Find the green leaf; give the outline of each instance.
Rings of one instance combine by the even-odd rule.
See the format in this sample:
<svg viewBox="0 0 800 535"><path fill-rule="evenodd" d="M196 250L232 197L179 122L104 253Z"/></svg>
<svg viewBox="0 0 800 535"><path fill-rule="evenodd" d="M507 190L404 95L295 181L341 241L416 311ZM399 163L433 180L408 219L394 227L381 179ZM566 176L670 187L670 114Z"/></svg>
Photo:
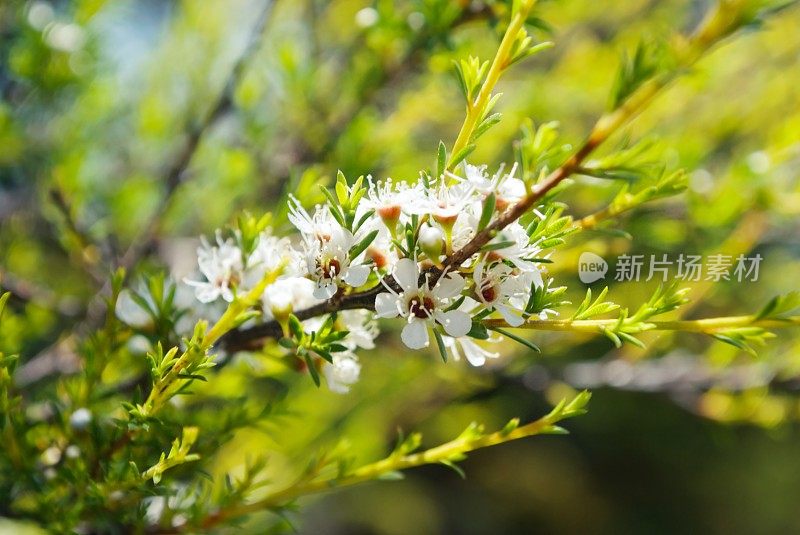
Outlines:
<svg viewBox="0 0 800 535"><path fill-rule="evenodd" d="M449 460L443 460L439 462L439 463L451 469L457 473L462 479L466 479L466 475L463 469L453 462Z"/></svg>
<svg viewBox="0 0 800 535"><path fill-rule="evenodd" d="M486 252L503 249L514 245L517 242L511 241L501 241L499 242L491 242L481 247L481 251Z"/></svg>
<svg viewBox="0 0 800 535"><path fill-rule="evenodd" d="M592 294L591 288L587 289L587 293L585 298L578 308L572 319L579 320L589 319L615 310L619 308L618 304L602 301L608 292L608 287L605 287L595 301L591 302Z"/></svg>
<svg viewBox="0 0 800 535"><path fill-rule="evenodd" d="M446 169L447 159L447 150L444 142L440 140L438 148L437 159L436 176L441 177L444 173Z"/></svg>
<svg viewBox="0 0 800 535"><path fill-rule="evenodd" d="M288 326L290 331L297 341L303 340L305 334L303 328L302 324L298 318L294 314L290 314L288 320Z"/></svg>
<svg viewBox="0 0 800 535"><path fill-rule="evenodd" d="M451 160L448 168L451 169L458 165L460 163L476 148L475 144L471 143L466 146L457 153L451 156Z"/></svg>
<svg viewBox="0 0 800 535"><path fill-rule="evenodd" d="M526 339L519 336L515 335L504 329L495 327L490 327L489 329L509 338L521 344L538 353L541 353L541 349L533 343Z"/></svg>
<svg viewBox="0 0 800 535"><path fill-rule="evenodd" d="M787 314L800 308L800 291L793 291L787 294L773 297L756 315L755 320L768 319L778 319Z"/></svg>
<svg viewBox="0 0 800 535"><path fill-rule="evenodd" d="M610 101L610 109L616 109L632 94L648 80L656 76L664 67L665 48L658 42L639 42L632 56L623 55L612 91Z"/></svg>
<svg viewBox="0 0 800 535"><path fill-rule="evenodd" d="M479 232L487 227L494 213L496 205L496 196L494 192L491 192L484 201L481 214L478 225L477 230Z"/></svg>
<svg viewBox="0 0 800 535"><path fill-rule="evenodd" d="M377 479L383 481L397 481L405 479L404 474L400 471L394 470L392 471L386 472L378 476Z"/></svg>
<svg viewBox="0 0 800 535"><path fill-rule="evenodd" d="M467 334L467 336L477 339L481 340L485 340L489 338L488 329L479 321L472 320L471 330Z"/></svg>
<svg viewBox="0 0 800 535"><path fill-rule="evenodd" d="M374 241L379 232L378 230L373 230L352 248L349 253L349 257L351 261L358 257L362 252L368 248L370 244Z"/></svg>
<svg viewBox="0 0 800 535"><path fill-rule="evenodd" d="M304 359L312 379L317 387L321 386L320 385L320 378L314 362L310 354L306 352L303 356Z"/></svg>
<svg viewBox="0 0 800 535"><path fill-rule="evenodd" d="M447 353L445 345L442 336L436 328L434 328L433 331L440 354L443 362L447 363Z"/></svg>

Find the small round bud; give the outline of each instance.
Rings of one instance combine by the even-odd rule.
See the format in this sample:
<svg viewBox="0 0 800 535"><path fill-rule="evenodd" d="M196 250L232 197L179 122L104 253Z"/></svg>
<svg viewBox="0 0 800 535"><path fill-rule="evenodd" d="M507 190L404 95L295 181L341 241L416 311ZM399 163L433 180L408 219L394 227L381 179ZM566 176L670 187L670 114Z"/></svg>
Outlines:
<svg viewBox="0 0 800 535"><path fill-rule="evenodd" d="M435 227L426 225L421 228L419 236L419 244L425 254L434 261L438 261L440 255L441 255L444 244L444 236L441 230Z"/></svg>

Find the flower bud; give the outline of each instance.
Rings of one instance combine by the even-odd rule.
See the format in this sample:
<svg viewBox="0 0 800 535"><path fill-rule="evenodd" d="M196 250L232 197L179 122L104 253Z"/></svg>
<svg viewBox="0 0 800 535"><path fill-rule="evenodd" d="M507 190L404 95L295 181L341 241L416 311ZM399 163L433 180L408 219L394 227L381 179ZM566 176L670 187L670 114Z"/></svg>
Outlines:
<svg viewBox="0 0 800 535"><path fill-rule="evenodd" d="M444 236L441 230L435 227L425 225L420 230L418 243L423 251L428 257L437 262L444 246Z"/></svg>

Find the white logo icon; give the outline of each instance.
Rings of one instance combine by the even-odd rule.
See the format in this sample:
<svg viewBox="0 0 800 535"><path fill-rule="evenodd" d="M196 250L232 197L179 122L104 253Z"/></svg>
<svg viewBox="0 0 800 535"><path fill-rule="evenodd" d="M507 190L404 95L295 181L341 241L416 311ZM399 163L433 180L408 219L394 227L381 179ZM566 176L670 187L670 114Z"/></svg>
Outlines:
<svg viewBox="0 0 800 535"><path fill-rule="evenodd" d="M608 270L608 264L602 257L590 252L584 252L579 256L578 270L578 274L581 281L585 284L590 284L605 277Z"/></svg>

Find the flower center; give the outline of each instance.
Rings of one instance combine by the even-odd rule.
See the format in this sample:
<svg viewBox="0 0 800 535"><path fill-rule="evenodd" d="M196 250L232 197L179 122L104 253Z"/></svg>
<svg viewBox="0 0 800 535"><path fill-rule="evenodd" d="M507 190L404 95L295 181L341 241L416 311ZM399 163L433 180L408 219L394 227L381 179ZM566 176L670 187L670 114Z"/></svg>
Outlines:
<svg viewBox="0 0 800 535"><path fill-rule="evenodd" d="M493 302L498 296L497 288L493 285L486 287L481 290L481 295L486 302Z"/></svg>
<svg viewBox="0 0 800 535"><path fill-rule="evenodd" d="M341 264L339 260L335 258L331 258L326 261L322 262L321 269L322 267L322 276L328 279L332 279L338 275L341 271Z"/></svg>
<svg viewBox="0 0 800 535"><path fill-rule="evenodd" d="M434 308L434 302L429 296L414 296L409 300L408 305L409 313L420 319L426 319L432 316Z"/></svg>

